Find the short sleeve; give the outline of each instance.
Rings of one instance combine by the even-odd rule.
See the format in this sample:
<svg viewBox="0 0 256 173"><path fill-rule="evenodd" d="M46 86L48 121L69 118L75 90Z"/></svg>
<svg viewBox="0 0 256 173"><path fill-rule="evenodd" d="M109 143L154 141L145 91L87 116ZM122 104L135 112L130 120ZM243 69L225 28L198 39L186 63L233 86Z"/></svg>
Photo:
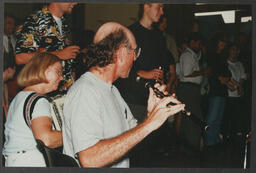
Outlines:
<svg viewBox="0 0 256 173"><path fill-rule="evenodd" d="M38 49L39 45L39 38L38 27L35 20L33 20L33 17L28 17L24 23L24 24L19 26L16 33L17 42L16 45L16 54L25 53L29 53L34 52Z"/></svg>
<svg viewBox="0 0 256 173"><path fill-rule="evenodd" d="M51 110L49 101L45 98L41 98L36 102L32 115L32 121L35 118L42 116L46 116L50 118L51 118Z"/></svg>

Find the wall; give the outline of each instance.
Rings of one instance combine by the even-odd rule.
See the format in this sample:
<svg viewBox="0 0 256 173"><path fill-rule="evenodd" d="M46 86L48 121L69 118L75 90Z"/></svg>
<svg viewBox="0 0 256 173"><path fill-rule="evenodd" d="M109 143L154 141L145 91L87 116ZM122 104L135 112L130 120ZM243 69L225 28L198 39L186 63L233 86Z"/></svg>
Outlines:
<svg viewBox="0 0 256 173"><path fill-rule="evenodd" d="M138 4L132 3L124 3L120 4L114 3L102 4L97 4L93 3L95 4L85 4L85 22L84 20L85 25L85 29L90 29L96 31L99 26L104 23L110 21L114 21L120 23L125 26L129 26L137 20L138 8Z"/></svg>

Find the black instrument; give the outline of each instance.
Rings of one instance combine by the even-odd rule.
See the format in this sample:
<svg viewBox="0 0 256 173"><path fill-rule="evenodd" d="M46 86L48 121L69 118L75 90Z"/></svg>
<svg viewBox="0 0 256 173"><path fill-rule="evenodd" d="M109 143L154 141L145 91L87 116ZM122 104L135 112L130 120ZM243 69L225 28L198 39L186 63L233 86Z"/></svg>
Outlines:
<svg viewBox="0 0 256 173"><path fill-rule="evenodd" d="M172 96L169 94L165 94L158 89L159 88L157 88L153 86L157 83L153 80L146 80L139 77L137 77L136 80L136 82L143 84L145 87L146 88L152 88L154 92L158 98L162 98ZM195 124L199 125L202 130L205 131L209 130L210 126L204 121L203 121L196 116L190 112L185 110L183 110L182 113L190 118ZM171 102L166 105L166 106L173 105L175 105L176 104Z"/></svg>

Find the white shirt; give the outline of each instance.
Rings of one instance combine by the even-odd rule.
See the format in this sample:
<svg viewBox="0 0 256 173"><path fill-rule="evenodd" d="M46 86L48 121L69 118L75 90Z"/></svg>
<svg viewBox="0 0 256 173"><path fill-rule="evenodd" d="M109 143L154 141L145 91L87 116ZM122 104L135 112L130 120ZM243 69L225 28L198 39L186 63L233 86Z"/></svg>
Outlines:
<svg viewBox="0 0 256 173"><path fill-rule="evenodd" d="M8 53L9 53L9 49L8 38L5 34L3 37L3 43L4 51ZM14 36L12 35L10 35L11 43L13 47L13 50L15 50L16 41Z"/></svg>
<svg viewBox="0 0 256 173"><path fill-rule="evenodd" d="M57 17L53 15L53 17L58 25L60 33L62 34L60 35L64 35L62 33L62 23L61 18Z"/></svg>
<svg viewBox="0 0 256 173"><path fill-rule="evenodd" d="M180 82L189 82L197 84L201 84L202 80L202 76L190 77L184 77L191 74L195 71L199 71L200 69L199 65L199 61L201 57L201 53L200 51L197 55L194 51L187 47L183 53L181 55L179 63L178 62L179 68L178 66L179 71L178 73L180 78Z"/></svg>
<svg viewBox="0 0 256 173"><path fill-rule="evenodd" d="M228 65L228 67L231 72L232 75L232 79L238 82L242 79L246 79L246 76L243 64L242 63L238 61L232 62L228 60L227 59ZM233 91L228 90L229 97L240 97L237 90Z"/></svg>
<svg viewBox="0 0 256 173"><path fill-rule="evenodd" d="M27 125L24 119L23 114L23 109L26 98L33 92L30 91L20 91L15 97L11 103L8 111L7 120L5 124L5 132L6 140L3 149L3 154L6 155L11 155L23 150L26 151L33 150L37 150L36 145L37 145L33 134L32 131ZM51 115L50 104L48 100L44 98L37 100L32 115L32 120L35 118L42 116L46 116L51 118Z"/></svg>

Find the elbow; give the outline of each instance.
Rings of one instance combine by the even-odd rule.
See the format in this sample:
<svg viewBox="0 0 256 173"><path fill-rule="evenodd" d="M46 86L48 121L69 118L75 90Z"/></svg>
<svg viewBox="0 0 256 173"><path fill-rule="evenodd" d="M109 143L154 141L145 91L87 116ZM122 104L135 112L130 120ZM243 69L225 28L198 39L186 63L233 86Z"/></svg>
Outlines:
<svg viewBox="0 0 256 173"><path fill-rule="evenodd" d="M106 166L103 162L97 161L98 159L94 157L96 156L91 156L85 153L87 151L82 151L78 153L78 156L81 167L90 168L99 168L105 166Z"/></svg>
<svg viewBox="0 0 256 173"><path fill-rule="evenodd" d="M15 57L16 64L18 65L25 64L22 59L20 54L17 54Z"/></svg>
<svg viewBox="0 0 256 173"><path fill-rule="evenodd" d="M87 158L81 159L79 158L80 163L82 167L89 168L99 168L105 166L101 164L93 161L92 159L87 159L89 158L85 159Z"/></svg>
<svg viewBox="0 0 256 173"><path fill-rule="evenodd" d="M40 139L44 144L46 146L49 148L56 148L56 140L52 139L50 134L47 133L43 135L40 137Z"/></svg>
<svg viewBox="0 0 256 173"><path fill-rule="evenodd" d="M46 134L42 136L40 140L44 143L44 145L50 148L52 148L51 145L51 141L49 135L46 135Z"/></svg>

